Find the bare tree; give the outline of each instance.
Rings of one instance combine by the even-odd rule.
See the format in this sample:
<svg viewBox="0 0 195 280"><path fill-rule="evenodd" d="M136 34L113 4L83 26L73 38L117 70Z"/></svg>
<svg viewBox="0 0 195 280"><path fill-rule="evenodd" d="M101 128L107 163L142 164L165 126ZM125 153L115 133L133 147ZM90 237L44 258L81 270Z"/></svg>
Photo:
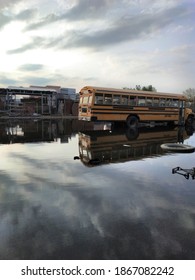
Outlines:
<svg viewBox="0 0 195 280"><path fill-rule="evenodd" d="M188 90L187 88L184 92L183 90L183 93L188 99L194 99L195 95L195 88L190 88Z"/></svg>
<svg viewBox="0 0 195 280"><path fill-rule="evenodd" d="M136 85L136 87L135 88L123 87L123 89L131 89L141 91L139 90L146 91L151 91L156 92L157 91L156 88L151 85L146 86Z"/></svg>
<svg viewBox="0 0 195 280"><path fill-rule="evenodd" d="M189 102L189 106L191 107L194 112L195 112L195 88L188 88L190 89L186 89L183 93L187 98Z"/></svg>

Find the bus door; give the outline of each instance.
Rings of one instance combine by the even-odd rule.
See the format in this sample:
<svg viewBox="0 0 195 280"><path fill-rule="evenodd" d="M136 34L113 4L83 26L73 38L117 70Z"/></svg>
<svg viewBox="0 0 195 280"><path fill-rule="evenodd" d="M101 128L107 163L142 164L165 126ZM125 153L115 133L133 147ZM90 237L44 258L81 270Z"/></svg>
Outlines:
<svg viewBox="0 0 195 280"><path fill-rule="evenodd" d="M185 102L181 100L179 100L179 118L178 122L179 120L179 125L184 125L185 121L185 105L184 107L185 103Z"/></svg>

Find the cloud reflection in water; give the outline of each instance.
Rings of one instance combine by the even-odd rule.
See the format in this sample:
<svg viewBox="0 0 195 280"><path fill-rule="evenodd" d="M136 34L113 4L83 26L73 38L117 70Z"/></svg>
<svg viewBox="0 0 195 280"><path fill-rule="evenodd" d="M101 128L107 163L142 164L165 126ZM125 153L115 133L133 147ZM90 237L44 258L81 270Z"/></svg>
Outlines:
<svg viewBox="0 0 195 280"><path fill-rule="evenodd" d="M194 182L185 180L171 174L171 168L179 163L186 164L193 161L193 155L184 156L176 155L172 156L168 155L136 161L87 168L79 161L73 161L73 155L78 154L78 148L77 137L71 139L71 150L67 157L65 152L69 144L54 145L50 143L44 144L48 147L43 151L41 145L33 146L33 152L28 149L28 143L20 147L20 152L14 151L4 154L4 159L11 163L17 162L16 171L1 166L0 175L1 182L0 189L0 259L195 259L195 243L194 239L195 227Z"/></svg>

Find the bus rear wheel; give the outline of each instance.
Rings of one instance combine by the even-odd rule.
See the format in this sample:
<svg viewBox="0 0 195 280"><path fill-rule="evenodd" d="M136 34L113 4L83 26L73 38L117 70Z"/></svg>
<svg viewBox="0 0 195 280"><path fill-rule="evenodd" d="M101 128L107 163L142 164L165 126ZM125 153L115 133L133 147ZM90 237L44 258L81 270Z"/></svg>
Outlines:
<svg viewBox="0 0 195 280"><path fill-rule="evenodd" d="M137 128L138 126L138 118L135 116L129 116L126 121L128 127L131 128Z"/></svg>
<svg viewBox="0 0 195 280"><path fill-rule="evenodd" d="M191 126L193 124L194 118L191 116L189 116L186 121L186 125Z"/></svg>

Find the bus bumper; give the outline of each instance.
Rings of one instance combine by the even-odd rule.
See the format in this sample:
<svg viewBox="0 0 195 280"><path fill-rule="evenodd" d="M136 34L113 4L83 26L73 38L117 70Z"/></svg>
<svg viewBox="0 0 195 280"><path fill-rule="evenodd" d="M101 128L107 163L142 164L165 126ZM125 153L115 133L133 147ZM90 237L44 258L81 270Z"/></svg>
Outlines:
<svg viewBox="0 0 195 280"><path fill-rule="evenodd" d="M89 121L91 121L91 117L83 116L78 116L78 120Z"/></svg>

